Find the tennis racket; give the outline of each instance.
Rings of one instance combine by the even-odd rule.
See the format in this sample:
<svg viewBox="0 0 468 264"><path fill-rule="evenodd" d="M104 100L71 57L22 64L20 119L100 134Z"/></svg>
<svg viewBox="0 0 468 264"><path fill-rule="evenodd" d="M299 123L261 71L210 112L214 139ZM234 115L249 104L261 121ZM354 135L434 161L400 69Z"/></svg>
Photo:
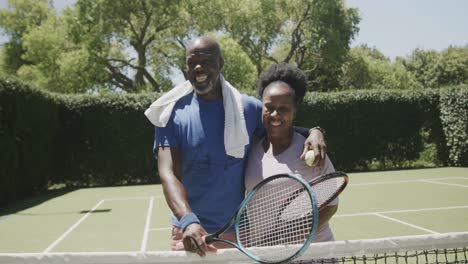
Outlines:
<svg viewBox="0 0 468 264"><path fill-rule="evenodd" d="M225 226L215 233L205 237L205 243L210 244L216 242L223 242L235 247L255 261L261 263L283 263L291 261L305 251L311 242L318 223L318 209L315 197L309 184L300 177L289 174L278 174L265 179L258 184L249 192L233 217ZM229 230L233 225L235 229L236 241L232 242L218 237L223 233ZM258 249L265 246L272 247L267 250Z"/></svg>
<svg viewBox="0 0 468 264"><path fill-rule="evenodd" d="M321 175L309 181L309 185L310 185L317 200L317 204L319 211L325 207L332 201L339 196L346 187L348 183L348 178L347 174L343 172L339 171Z"/></svg>
<svg viewBox="0 0 468 264"><path fill-rule="evenodd" d="M316 199L317 205L319 212L322 210L330 203L341 194L346 187L348 182L348 176L343 172L339 171L321 175L309 181L308 183L310 186ZM295 212L289 212L289 208L295 208L294 203L298 202L306 198L305 197L301 198L299 197L307 194L303 189L305 187L301 187L301 189L296 190L294 194L291 195L291 197L298 197L291 200L294 201L284 210L280 218L287 221L282 221L282 223L288 224L288 219L291 218L291 220L298 222L302 222L297 218L301 216L293 214ZM282 227L274 227L281 234ZM304 221L308 221L305 218Z"/></svg>

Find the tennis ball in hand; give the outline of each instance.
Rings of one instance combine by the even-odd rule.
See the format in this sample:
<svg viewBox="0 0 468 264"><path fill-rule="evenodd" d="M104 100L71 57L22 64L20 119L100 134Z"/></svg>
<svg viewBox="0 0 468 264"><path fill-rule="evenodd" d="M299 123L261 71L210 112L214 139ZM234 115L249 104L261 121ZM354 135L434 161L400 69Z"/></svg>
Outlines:
<svg viewBox="0 0 468 264"><path fill-rule="evenodd" d="M305 163L309 166L311 167L313 165L315 158L315 152L312 150L310 150L306 152L305 157Z"/></svg>

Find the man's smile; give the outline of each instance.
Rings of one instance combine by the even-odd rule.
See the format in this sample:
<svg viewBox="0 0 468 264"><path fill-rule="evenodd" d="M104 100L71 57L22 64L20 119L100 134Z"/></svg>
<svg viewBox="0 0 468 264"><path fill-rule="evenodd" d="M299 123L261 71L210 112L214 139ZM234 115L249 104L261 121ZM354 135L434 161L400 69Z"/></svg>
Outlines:
<svg viewBox="0 0 468 264"><path fill-rule="evenodd" d="M208 77L206 74L199 74L201 75L197 75L195 78L197 83L202 83L206 81Z"/></svg>

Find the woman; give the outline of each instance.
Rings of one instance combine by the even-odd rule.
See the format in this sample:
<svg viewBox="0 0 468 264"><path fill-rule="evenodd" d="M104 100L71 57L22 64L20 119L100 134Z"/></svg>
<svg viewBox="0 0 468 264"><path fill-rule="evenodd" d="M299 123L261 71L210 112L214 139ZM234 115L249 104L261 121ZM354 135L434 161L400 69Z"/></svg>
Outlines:
<svg viewBox="0 0 468 264"><path fill-rule="evenodd" d="M245 185L247 193L259 182L273 175L281 173L291 173L300 174L305 180L310 180L320 175L335 171L331 162L327 156L322 166L308 167L304 161L299 158L303 150L305 138L293 130L293 123L299 105L303 99L306 91L306 78L300 70L286 63L279 63L271 66L261 75L258 84L258 94L262 99L262 121L267 133L265 137L253 145L249 156L245 176ZM320 211L318 228L313 241L318 242L333 241L334 237L328 225L328 221L337 210L338 202L337 199Z"/></svg>

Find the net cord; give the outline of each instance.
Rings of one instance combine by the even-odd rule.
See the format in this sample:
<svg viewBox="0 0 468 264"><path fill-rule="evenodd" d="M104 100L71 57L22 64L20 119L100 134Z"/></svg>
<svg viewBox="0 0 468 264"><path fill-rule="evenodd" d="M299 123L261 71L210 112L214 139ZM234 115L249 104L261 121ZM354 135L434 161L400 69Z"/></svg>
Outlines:
<svg viewBox="0 0 468 264"><path fill-rule="evenodd" d="M223 249L213 253L208 253L206 257L202 258L196 254L183 251L149 251L143 252L139 251L123 252L68 252L46 253L0 253L0 263L16 264L20 263L37 264L43 264L47 263L54 264L63 263L78 264L108 264L113 263L117 264L170 263L221 263L251 263L252 261L246 256L236 249ZM457 248L465 248L464 252L466 260L466 249L468 246L468 232L458 232L456 233L395 237L376 239L338 241L334 242L316 243L311 244L309 248L299 259L309 259L346 256L355 255L360 256L378 254L395 254L389 252L402 252L414 250L429 250ZM254 250L274 250L274 248L258 248Z"/></svg>

